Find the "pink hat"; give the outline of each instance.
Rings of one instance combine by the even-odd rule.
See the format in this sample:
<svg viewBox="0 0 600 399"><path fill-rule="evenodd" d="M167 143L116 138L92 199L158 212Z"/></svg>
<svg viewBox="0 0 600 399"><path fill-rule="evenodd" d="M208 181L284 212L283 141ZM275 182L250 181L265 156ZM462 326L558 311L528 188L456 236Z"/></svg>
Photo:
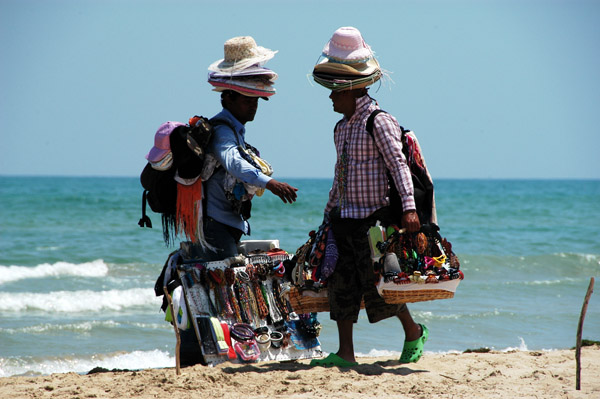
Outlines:
<svg viewBox="0 0 600 399"><path fill-rule="evenodd" d="M370 47L364 41L359 30L353 27L341 27L335 31L331 39L325 46L322 51L323 55L333 62L337 62L346 64L350 64L368 61L374 57Z"/></svg>
<svg viewBox="0 0 600 399"><path fill-rule="evenodd" d="M154 145L146 156L146 159L151 162L157 162L164 158L171 151L170 144L170 133L177 127L185 124L178 122L169 121L160 125L155 135L155 141Z"/></svg>

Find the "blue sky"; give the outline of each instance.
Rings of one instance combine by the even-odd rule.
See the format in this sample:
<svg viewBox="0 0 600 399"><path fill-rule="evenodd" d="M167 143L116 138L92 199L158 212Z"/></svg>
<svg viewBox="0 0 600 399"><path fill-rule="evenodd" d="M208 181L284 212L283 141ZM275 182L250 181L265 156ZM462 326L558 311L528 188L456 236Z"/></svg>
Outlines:
<svg viewBox="0 0 600 399"><path fill-rule="evenodd" d="M260 45L280 51L266 66L278 72L277 93L269 102L261 101L256 119L247 125L247 138L274 167L276 177L332 177L335 154L331 131L340 115L333 112L328 92L308 77L325 44L338 26L357 26L394 82L373 85L371 95L388 111L417 133L433 178L600 178L600 1L376 1L182 1L0 0L0 175L139 176L158 125L167 120L183 121L195 114L211 116L220 110L219 97L206 81L208 65L223 57L223 43L230 37L251 34Z"/></svg>

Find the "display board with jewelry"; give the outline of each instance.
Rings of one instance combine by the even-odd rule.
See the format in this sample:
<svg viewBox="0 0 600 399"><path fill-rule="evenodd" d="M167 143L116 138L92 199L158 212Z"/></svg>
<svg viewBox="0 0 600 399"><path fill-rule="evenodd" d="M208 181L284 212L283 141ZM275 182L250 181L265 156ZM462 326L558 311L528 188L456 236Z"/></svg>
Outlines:
<svg viewBox="0 0 600 399"><path fill-rule="evenodd" d="M289 301L290 282L284 271L291 257L284 251L274 247L279 245L276 241L241 242L241 254L236 257L214 262L205 262L188 256L187 246L182 242L182 248L171 255L170 260L181 285L181 299L173 298L176 328L194 328L205 364L212 365L227 361L239 362L278 361L313 358L322 356L318 338L320 326L315 314L296 314Z"/></svg>

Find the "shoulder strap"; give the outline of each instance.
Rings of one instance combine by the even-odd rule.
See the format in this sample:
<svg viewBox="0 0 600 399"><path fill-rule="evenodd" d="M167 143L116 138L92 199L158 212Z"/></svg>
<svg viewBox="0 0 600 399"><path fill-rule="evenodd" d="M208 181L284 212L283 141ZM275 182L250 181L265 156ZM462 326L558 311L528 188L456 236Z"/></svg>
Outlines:
<svg viewBox="0 0 600 399"><path fill-rule="evenodd" d="M213 128L219 125L224 125L230 128L233 132L236 139L238 143L238 145L241 145L240 140L240 138L233 124L228 120L224 118L218 118L214 117L209 120L209 122L213 127Z"/></svg>
<svg viewBox="0 0 600 399"><path fill-rule="evenodd" d="M340 120L335 124L334 129L334 133L336 132L338 127L341 123L343 120Z"/></svg>
<svg viewBox="0 0 600 399"><path fill-rule="evenodd" d="M142 216L138 222L139 227L145 227L152 228L152 223L146 212L146 206L148 190L145 189L143 192L142 201Z"/></svg>
<svg viewBox="0 0 600 399"><path fill-rule="evenodd" d="M375 117L380 113L386 113L386 111L378 109L371 113L367 120L366 125L366 130L374 140L373 130ZM406 140L406 133L410 131L404 128L403 126L399 125L401 132L401 140L403 144L402 149L406 156L408 161L408 150L406 144L405 146Z"/></svg>
<svg viewBox="0 0 600 399"><path fill-rule="evenodd" d="M406 143L406 133L411 131L404 128L404 127L400 125L401 132L401 139L403 147L403 152L404 150L406 157L408 152L408 151Z"/></svg>
<svg viewBox="0 0 600 399"><path fill-rule="evenodd" d="M409 150L406 141L406 134L410 130L406 130L403 126L399 125L401 132L402 151L404 155L409 168L411 167L410 162ZM368 132L373 140L375 141L373 132L374 122L375 117L380 113L385 113L386 111L378 109L371 113L367 120L366 127L367 132ZM388 169L388 178L393 186L394 182Z"/></svg>
<svg viewBox="0 0 600 399"><path fill-rule="evenodd" d="M373 137L373 132L374 120L376 116L380 113L385 113L386 111L380 109L376 109L378 110L373 111L368 118L366 124L366 129L369 134Z"/></svg>

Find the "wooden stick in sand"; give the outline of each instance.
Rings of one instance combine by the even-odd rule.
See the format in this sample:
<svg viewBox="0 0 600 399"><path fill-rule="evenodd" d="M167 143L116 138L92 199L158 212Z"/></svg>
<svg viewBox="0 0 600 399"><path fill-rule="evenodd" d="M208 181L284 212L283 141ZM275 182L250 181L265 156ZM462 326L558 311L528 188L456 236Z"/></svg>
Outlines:
<svg viewBox="0 0 600 399"><path fill-rule="evenodd" d="M594 277L591 277L587 292L585 298L580 316L577 333L576 350L576 390L580 390L581 388L580 380L581 376L581 350L582 334L583 324L589 300L593 291L594 281L595 281Z"/></svg>

